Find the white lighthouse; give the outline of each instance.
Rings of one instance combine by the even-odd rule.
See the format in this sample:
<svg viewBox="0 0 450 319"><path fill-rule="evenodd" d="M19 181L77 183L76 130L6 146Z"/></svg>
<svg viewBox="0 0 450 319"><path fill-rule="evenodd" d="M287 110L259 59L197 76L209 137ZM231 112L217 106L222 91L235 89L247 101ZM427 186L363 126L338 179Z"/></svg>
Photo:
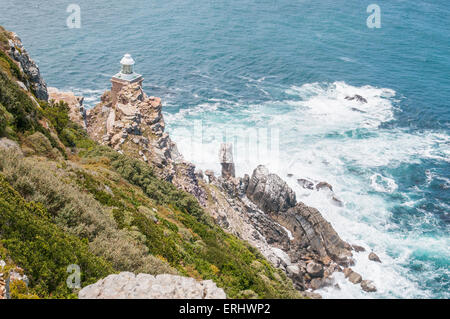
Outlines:
<svg viewBox="0 0 450 319"><path fill-rule="evenodd" d="M141 75L134 72L134 68L135 62L131 55L127 53L123 57L120 62L121 66L121 71L113 76L111 79L112 86L111 90L112 102L114 106L117 101L117 96L123 86L127 85L131 83L139 83L141 86L144 79Z"/></svg>

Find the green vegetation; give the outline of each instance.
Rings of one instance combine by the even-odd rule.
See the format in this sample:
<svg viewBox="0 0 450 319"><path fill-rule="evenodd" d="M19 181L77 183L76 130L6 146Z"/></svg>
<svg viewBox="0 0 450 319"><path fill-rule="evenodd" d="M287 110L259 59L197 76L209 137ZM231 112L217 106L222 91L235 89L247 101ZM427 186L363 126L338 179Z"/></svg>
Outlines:
<svg viewBox="0 0 450 319"><path fill-rule="evenodd" d="M9 255L15 262L23 267L31 278L33 290L42 297L70 297L72 293L65 284L67 266L71 264L78 264L83 271L82 278L84 283L92 283L108 274L113 272L112 267L104 260L91 254L88 250L88 245L77 237L66 234L59 228L49 221L48 213L42 205L31 202L26 202L0 174L0 226L1 242L8 251Z"/></svg>
<svg viewBox="0 0 450 319"><path fill-rule="evenodd" d="M193 196L158 178L149 165L137 159L120 154L107 147L98 146L81 127L70 121L67 103L35 102L31 93L23 91L16 83L23 75L17 74L7 55L3 54L0 58L0 137L5 136L18 142L23 152L0 150L0 246L14 263L23 268L31 280L29 288L18 283L14 288L14 298L37 297L75 297L74 292L66 287L67 265L78 264L82 271L82 286L87 285L110 273L128 271L155 274L167 273L187 275L199 279L211 279L232 298L292 298L298 296L290 280L279 270L270 265L256 249L222 230L205 212ZM0 45L2 32L0 28Z"/></svg>
<svg viewBox="0 0 450 319"><path fill-rule="evenodd" d="M5 50L9 49L9 43L8 41L11 37L11 33L7 31L1 26L0 27L0 50Z"/></svg>

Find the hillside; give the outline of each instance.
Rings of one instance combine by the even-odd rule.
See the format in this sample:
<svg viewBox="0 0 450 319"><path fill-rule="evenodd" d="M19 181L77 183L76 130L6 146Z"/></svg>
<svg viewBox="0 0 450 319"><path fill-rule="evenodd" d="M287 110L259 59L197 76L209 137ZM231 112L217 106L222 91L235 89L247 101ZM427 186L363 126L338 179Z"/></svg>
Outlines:
<svg viewBox="0 0 450 319"><path fill-rule="evenodd" d="M0 28L0 261L4 261L4 279L0 278L0 295L15 298L77 298L80 289L70 289L66 283L68 266L75 264L81 268L81 286L91 292L115 285L114 278L123 278L135 282L133 273L152 282L168 275L191 277L209 287L211 281L225 292L228 298L321 298L312 291L334 284L332 273L343 272L348 280L368 292L376 291L376 287L350 268L354 263L352 251L360 251L364 248L344 242L319 211L298 201L294 192L281 178L260 164L250 176L236 177L231 144L221 144L220 157L223 172L218 176L208 170L204 173L183 158L165 128L161 98L146 95L139 83L128 84L115 92L105 91L98 106L86 111L82 105L83 98L70 93L47 87L37 67L15 34ZM305 187L316 191L326 192L336 205L342 204L334 193L330 183L305 181ZM81 296L92 296L82 291ZM128 297L133 293L122 292Z"/></svg>
<svg viewBox="0 0 450 319"><path fill-rule="evenodd" d="M150 274L177 274L198 279L210 279L225 290L228 297L293 298L301 296L284 273L272 265L253 247L231 234L224 232L203 209L195 197L159 177L151 166L136 158L119 153L92 140L81 126L71 121L67 103L42 100L42 80L39 74L33 76L8 54L13 50L25 55L24 49L19 47L11 48L15 35L0 29L0 221L1 259L7 263L3 271L5 277L14 272L20 272L29 279L10 292L12 298L75 298L78 290L69 289L66 284L68 264L78 264L82 272L82 287L90 284L110 274L126 271Z"/></svg>

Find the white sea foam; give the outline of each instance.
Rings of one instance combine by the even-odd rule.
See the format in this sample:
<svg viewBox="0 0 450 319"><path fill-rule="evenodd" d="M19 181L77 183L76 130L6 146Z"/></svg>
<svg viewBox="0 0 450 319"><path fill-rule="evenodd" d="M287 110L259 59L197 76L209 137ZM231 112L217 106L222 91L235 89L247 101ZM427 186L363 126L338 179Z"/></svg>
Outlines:
<svg viewBox="0 0 450 319"><path fill-rule="evenodd" d="M405 266L410 262L411 254L434 247L439 255L450 259L449 239L422 238L420 232L407 234L401 230L397 224L390 223L392 204L387 201L385 194L395 193L398 188L395 178L378 170L383 167L395 168L406 163L420 163L424 159L449 161L449 135L431 131L411 133L404 129L383 129L379 125L394 119L396 91L369 86L355 87L340 81L330 84L315 83L291 87L284 92L293 97L287 100L267 102L255 105L245 105L229 101L212 101L167 117L170 133L187 159L203 169L212 169L219 174L220 168L217 157L218 147L224 136L221 132L231 130L245 136L246 130L268 127L280 129L280 148L278 157L258 157L255 152L236 164L236 175L250 174L258 164L264 164L284 178L297 194L297 198L308 205L318 208L344 240L367 247L367 252L355 254L356 264L353 268L366 279L373 280L378 289L376 293L364 293L358 285L353 285L340 274L333 275L340 288L328 287L319 291L326 298L353 298L389 297L398 298L430 297L430 292L418 287L418 279L409 274ZM342 208L332 204L327 193L303 188L296 181L301 178L330 182L337 197L345 204ZM194 139L184 132L179 131L179 127L190 127L194 119L202 119L203 138ZM382 258L383 264L371 262L366 256L372 249ZM411 200L408 193L401 193L406 206L415 206L420 200ZM248 151L246 144L236 143L235 156ZM363 96L368 102L349 101L345 98L357 94ZM418 224L431 217L424 214ZM292 178L285 178L289 174L293 174ZM415 191L420 194L420 186Z"/></svg>

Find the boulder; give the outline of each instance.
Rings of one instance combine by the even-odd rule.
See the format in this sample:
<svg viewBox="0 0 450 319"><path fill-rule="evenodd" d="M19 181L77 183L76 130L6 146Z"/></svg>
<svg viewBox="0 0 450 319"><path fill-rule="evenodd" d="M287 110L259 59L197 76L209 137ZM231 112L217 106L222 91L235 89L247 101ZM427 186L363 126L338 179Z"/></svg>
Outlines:
<svg viewBox="0 0 450 319"><path fill-rule="evenodd" d="M367 103L367 100L363 97L357 94L352 97L348 96L345 97L346 100L355 100L362 103Z"/></svg>
<svg viewBox="0 0 450 319"><path fill-rule="evenodd" d="M129 272L123 272L119 274L114 274L100 280L96 283L83 288L78 295L79 299L226 299L226 295L223 289L217 287L215 283L210 280L198 281L192 278L166 274L154 276L147 274L143 274L135 275Z"/></svg>
<svg viewBox="0 0 450 319"><path fill-rule="evenodd" d="M365 250L365 248L361 246L357 245L352 245L353 250L355 250L357 252L364 252Z"/></svg>
<svg viewBox="0 0 450 319"><path fill-rule="evenodd" d="M367 292L373 292L377 291L377 289L373 282L369 280L365 280L361 281L361 285L360 283L362 289Z"/></svg>
<svg viewBox="0 0 450 319"><path fill-rule="evenodd" d="M295 206L296 202L296 197L293 191L278 175L269 173L268 169L264 165L259 165L253 172L252 176L250 179L246 194L249 199L260 209L267 213L285 211Z"/></svg>
<svg viewBox="0 0 450 319"><path fill-rule="evenodd" d="M37 65L31 58L28 53L23 46L20 38L15 34L13 34L13 38L10 42L10 49L8 53L10 57L19 63L20 67L27 76L26 86L31 88L35 95L38 99L47 101L48 99L47 85L46 84L40 73L39 67Z"/></svg>
<svg viewBox="0 0 450 319"><path fill-rule="evenodd" d="M310 273L311 277L322 277L323 275L323 266L318 263L314 262L310 262L309 264L308 262L306 269L309 275Z"/></svg>
<svg viewBox="0 0 450 319"><path fill-rule="evenodd" d="M302 187L306 189L308 189L313 190L314 188L314 184L313 182L306 179L297 179L297 183Z"/></svg>
<svg viewBox="0 0 450 319"><path fill-rule="evenodd" d="M350 268L344 268L343 272L346 279L347 277L348 279L349 275L354 271Z"/></svg>
<svg viewBox="0 0 450 319"><path fill-rule="evenodd" d="M325 182L321 182L316 185L316 190L318 190L318 191L322 189L330 189L328 190L333 191L333 188L329 183Z"/></svg>
<svg viewBox="0 0 450 319"><path fill-rule="evenodd" d="M304 246L310 247L310 250L316 254L321 258L328 256L333 260L339 264L345 265L350 263L351 249L350 245L341 239L328 221L326 221L317 209L307 206L301 202L284 213L273 214L273 217L277 219L282 225L288 225L291 230L294 237Z"/></svg>
<svg viewBox="0 0 450 319"><path fill-rule="evenodd" d="M381 263L381 261L379 257L373 252L371 252L368 256L368 258L369 260Z"/></svg>
<svg viewBox="0 0 450 319"><path fill-rule="evenodd" d="M350 279L348 280L354 284L357 284L361 282L362 280L362 276L359 274L353 271L349 274L348 279Z"/></svg>
<svg viewBox="0 0 450 319"><path fill-rule="evenodd" d="M311 289L315 290L320 289L323 285L323 279L319 278L315 278L313 279L312 279L310 283Z"/></svg>

